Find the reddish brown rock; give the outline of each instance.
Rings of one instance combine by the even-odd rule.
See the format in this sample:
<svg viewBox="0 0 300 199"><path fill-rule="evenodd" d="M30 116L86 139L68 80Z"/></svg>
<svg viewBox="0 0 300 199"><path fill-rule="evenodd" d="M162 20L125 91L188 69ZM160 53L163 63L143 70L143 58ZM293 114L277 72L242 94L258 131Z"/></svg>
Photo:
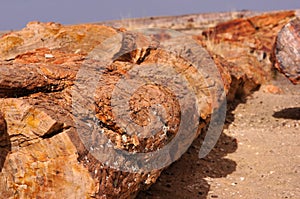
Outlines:
<svg viewBox="0 0 300 199"><path fill-rule="evenodd" d="M274 44L275 67L287 77L288 77L293 84L299 84L300 82L300 19L296 18L285 25L282 29L278 34L276 42L275 46Z"/></svg>
<svg viewBox="0 0 300 199"><path fill-rule="evenodd" d="M283 93L282 89L281 89L278 87L274 85L264 85L262 89L263 89L264 92L274 94L281 94Z"/></svg>

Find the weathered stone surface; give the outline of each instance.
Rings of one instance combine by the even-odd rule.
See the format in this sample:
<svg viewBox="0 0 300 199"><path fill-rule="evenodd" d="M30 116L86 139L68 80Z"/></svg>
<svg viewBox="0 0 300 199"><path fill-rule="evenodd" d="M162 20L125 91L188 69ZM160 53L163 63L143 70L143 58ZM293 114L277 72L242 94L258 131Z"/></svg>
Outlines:
<svg viewBox="0 0 300 199"><path fill-rule="evenodd" d="M18 55L28 52L32 51L39 48L47 48L52 50L59 49L63 52L82 54L85 54L91 51L94 47L98 45L104 40L110 36L116 34L116 30L108 27L91 25L87 24L85 25L63 26L59 24L55 23L49 23L31 22L21 31L13 32L2 36L0 44L0 54L1 60L7 60L14 59Z"/></svg>
<svg viewBox="0 0 300 199"><path fill-rule="evenodd" d="M47 133L43 136L36 134L38 131L45 133L59 127L53 127L52 122L57 123L51 118L35 118L35 113L40 115L43 114L48 117L45 113L25 103L21 100L6 99L1 102L2 108L12 108L4 114L7 121L8 128L7 130L12 146L11 150L7 157L0 176L0 193L7 198L55 198L59 195L71 198L82 198L91 197L96 191L96 183L92 178L86 168L77 161L77 150L65 130L47 140ZM48 128L43 128L39 129L38 126L48 125ZM21 109L28 106L28 109Z"/></svg>
<svg viewBox="0 0 300 199"><path fill-rule="evenodd" d="M59 24L34 22L29 24L25 29L3 35L0 40L0 192L4 198L133 198L139 190L146 188L155 182L161 171L157 170L147 173L130 173L109 168L95 158L82 142L74 121L74 110L72 106L72 96L77 95L81 100L86 97L85 92L76 92L76 82L77 74L84 63L96 71L89 76L97 75L96 70L102 70L101 85L95 92L94 98L96 109L95 117L104 133L116 148L133 152L149 152L163 147L176 135L180 118L178 101L172 92L157 85L148 85L141 88L130 98L129 105L132 117L139 125L147 125L151 106L160 103L165 109L167 130L158 132L155 136L142 139L127 134L117 124L110 101L117 82L135 65L141 68L153 64L173 65L177 72L187 77L189 83L196 88L195 94L203 100L198 102L200 116L197 134L206 126L212 106L212 95L207 88L213 88L217 81L209 85L203 83L206 77L194 76L196 70L181 57L159 47L158 37L168 40L168 35L156 35L152 40L140 34L131 36L127 34L125 29L116 29L100 25L86 25L64 26ZM294 11L260 15L249 18L235 20L221 23L211 29L194 31L192 26L187 24L187 28L193 31L194 39L206 47L220 71L226 93L231 101L236 95L246 95L271 76L271 63L268 59L275 41L275 36L284 24L295 16ZM97 59L89 54L93 49L104 41L120 32L125 32L125 39L130 38L125 46L118 46L122 52L122 48L129 49L142 45L147 47L127 53L115 53L116 57L112 64L103 66ZM102 141L95 135L98 145ZM238 15L234 18L243 18L245 15ZM194 140L195 135L187 139ZM178 148L187 146L181 144ZM90 135L94 132L87 131Z"/></svg>
<svg viewBox="0 0 300 199"><path fill-rule="evenodd" d="M300 18L296 18L285 25L279 33L277 37L276 44L274 47L275 67L287 77L289 78L291 82L295 84L299 84L300 82Z"/></svg>
<svg viewBox="0 0 300 199"><path fill-rule="evenodd" d="M75 54L67 53L55 50L50 50L48 47L26 52L9 61L0 61L1 66L0 83L1 83L0 90L0 97L16 97L21 96L39 91L44 92L53 92L62 90L71 85L75 77L81 61L83 60L83 56ZM46 58L45 55L50 55L54 58ZM23 74L19 76L14 76L11 74Z"/></svg>

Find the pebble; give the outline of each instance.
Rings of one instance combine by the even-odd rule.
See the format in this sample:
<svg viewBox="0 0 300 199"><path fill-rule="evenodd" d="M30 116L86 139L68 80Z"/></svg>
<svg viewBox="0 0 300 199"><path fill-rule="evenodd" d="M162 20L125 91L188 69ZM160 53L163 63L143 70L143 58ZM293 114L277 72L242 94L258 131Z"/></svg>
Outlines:
<svg viewBox="0 0 300 199"><path fill-rule="evenodd" d="M45 58L54 58L54 55L50 54L45 54Z"/></svg>

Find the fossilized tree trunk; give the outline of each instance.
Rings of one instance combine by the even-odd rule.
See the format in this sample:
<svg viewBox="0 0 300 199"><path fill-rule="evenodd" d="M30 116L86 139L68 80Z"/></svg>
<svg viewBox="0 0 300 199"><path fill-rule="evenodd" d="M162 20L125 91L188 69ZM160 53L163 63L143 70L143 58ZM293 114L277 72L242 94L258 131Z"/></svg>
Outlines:
<svg viewBox="0 0 300 199"><path fill-rule="evenodd" d="M261 14L249 12L215 14L211 15L195 15L180 17L141 19L132 21L110 22L105 23L125 27L121 29L94 24L64 26L54 23L30 23L22 30L2 35L0 41L0 181L0 194L5 198L133 198L139 190L146 188L156 181L162 169L141 173L133 173L115 170L107 167L93 156L82 142L74 122L74 114L72 106L72 99L77 73L83 64L102 65L88 55L93 49L107 39L130 28L167 27L193 35L194 40L207 49L220 71L229 100L233 100L236 96L243 96L248 94L270 78L272 65L270 57L277 33L287 23L296 16L296 11L288 11ZM142 34L128 41L127 45L141 42L146 45L145 54L141 51L129 52L117 59L103 71L102 81L108 84L95 91L96 117L104 133L117 148L134 152L148 152L164 146L176 135L179 118L179 107L175 96L168 90L152 85L140 89L132 98L130 105L137 123L147 124L148 110L152 104L162 104L166 109L168 128L165 132L161 132L149 139L143 140L131 135L126 135L117 125L109 102L116 83L135 63L139 65L173 63L179 71L189 70L189 65L180 57L158 48L150 42L148 46ZM211 104L208 99L201 107L197 135L205 127L210 117ZM196 81L191 81L194 86L198 86ZM79 92L78 95L84 98L84 94Z"/></svg>

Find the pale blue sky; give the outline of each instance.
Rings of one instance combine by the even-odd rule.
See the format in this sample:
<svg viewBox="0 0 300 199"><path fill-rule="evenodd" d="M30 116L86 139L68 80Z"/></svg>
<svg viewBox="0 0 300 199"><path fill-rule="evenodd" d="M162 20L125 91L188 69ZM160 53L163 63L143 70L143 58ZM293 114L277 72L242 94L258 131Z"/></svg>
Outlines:
<svg viewBox="0 0 300 199"><path fill-rule="evenodd" d="M300 9L300 0L268 0L251 0L247 1L241 0L161 0L111 0L107 1L101 0L21 0L1 0L0 15L0 30L4 30L19 29L23 27L30 21L36 20L41 21L53 21L65 24L69 24L87 22L93 22L107 20L138 17L153 16L189 14L197 13L240 10L244 9L261 11L289 9Z"/></svg>

